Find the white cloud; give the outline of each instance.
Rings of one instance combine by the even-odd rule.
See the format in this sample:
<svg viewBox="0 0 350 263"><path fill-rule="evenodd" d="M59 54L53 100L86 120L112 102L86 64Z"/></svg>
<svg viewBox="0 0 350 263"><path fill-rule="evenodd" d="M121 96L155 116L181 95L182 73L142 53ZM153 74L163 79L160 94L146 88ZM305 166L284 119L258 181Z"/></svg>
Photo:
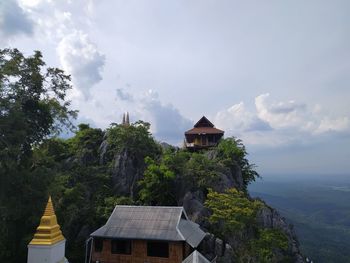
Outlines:
<svg viewBox="0 0 350 263"><path fill-rule="evenodd" d="M32 8L40 4L43 0L19 0L19 3L23 6L28 8Z"/></svg>
<svg viewBox="0 0 350 263"><path fill-rule="evenodd" d="M92 1L75 1L65 0L61 1L43 0L18 0L22 11L29 17L34 20L36 25L35 36L51 47L56 51L61 66L72 78L74 89L72 93L74 98L79 100L81 99L85 100L89 99L91 90L96 84L102 80L102 72L105 62L105 55L99 51L96 44L88 35L89 30L90 18L89 14L92 12Z"/></svg>
<svg viewBox="0 0 350 263"><path fill-rule="evenodd" d="M192 121L182 116L178 109L177 109L171 104L164 104L160 101L157 93L153 90L149 90L147 94L141 99L141 110L147 114L150 122L151 122L155 137L159 140L174 144L180 144L184 137L184 132L188 129L193 125Z"/></svg>
<svg viewBox="0 0 350 263"><path fill-rule="evenodd" d="M271 146L285 145L290 144L302 144L307 143L321 135L329 132L338 133L350 132L350 123L348 117L333 117L325 113L320 105L309 105L291 100L287 101L271 102L269 94L263 94L255 97L255 111L251 111L247 110L243 102L234 105L225 110L218 112L215 117L215 122L218 127L225 130L227 136L234 136L242 138L248 144Z"/></svg>
<svg viewBox="0 0 350 263"><path fill-rule="evenodd" d="M344 132L349 131L350 127L349 117L341 117L333 119L332 119L328 117L324 117L320 122L318 127L317 128L314 132L317 134L328 132Z"/></svg>
<svg viewBox="0 0 350 263"><path fill-rule="evenodd" d="M57 49L60 61L65 71L72 75L72 79L75 87L79 93L83 95L85 99L90 98L90 89L102 79L101 72L105 62L105 56L98 51L96 45L90 41L87 35L80 31L76 31L64 37L60 42Z"/></svg>
<svg viewBox="0 0 350 263"><path fill-rule="evenodd" d="M124 90L124 89L119 88L116 90L117 98L118 98L123 101L131 101L129 102L133 101L133 96L129 93L125 91Z"/></svg>
<svg viewBox="0 0 350 263"><path fill-rule="evenodd" d="M122 116L122 113L128 111L130 115L130 120L133 122L140 119L149 122L151 125L151 131L157 140L166 142L175 145L181 145L184 138L184 132L193 126L193 122L181 114L180 111L171 104L165 104L161 101L157 92L151 89L143 92L138 90L132 93L118 87L117 92L117 103L118 109L114 111L115 113L111 116ZM121 117L120 118L117 122L121 122Z"/></svg>
<svg viewBox="0 0 350 263"><path fill-rule="evenodd" d="M253 131L261 131L270 130L271 128L267 122L265 122L259 118L253 113L249 112L246 108L244 102L239 102L241 103L236 104L225 110L218 112L215 117L215 122L217 127L221 127L225 129L229 134L231 133L239 135L244 132L255 130Z"/></svg>
<svg viewBox="0 0 350 263"><path fill-rule="evenodd" d="M300 127L302 126L306 116L307 115L306 106L305 104L297 103L293 100L285 102L270 103L268 100L270 95L267 93L257 96L255 99L255 104L257 112L257 116L262 120L268 123L273 128L280 129L278 128L296 127Z"/></svg>
<svg viewBox="0 0 350 263"><path fill-rule="evenodd" d="M7 0L5 1L0 1L0 37L6 39L14 36L19 34L23 34L30 35L33 33L33 29L34 25L33 22L27 15L22 8L18 5L17 1L13 0Z"/></svg>

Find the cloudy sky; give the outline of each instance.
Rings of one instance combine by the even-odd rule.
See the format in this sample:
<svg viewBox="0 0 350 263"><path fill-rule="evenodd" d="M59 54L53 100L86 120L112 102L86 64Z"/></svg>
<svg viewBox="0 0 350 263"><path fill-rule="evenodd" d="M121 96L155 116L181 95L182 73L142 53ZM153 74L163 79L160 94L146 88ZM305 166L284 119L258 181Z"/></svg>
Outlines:
<svg viewBox="0 0 350 263"><path fill-rule="evenodd" d="M112 122L120 122L123 112L129 111L132 121L140 119L151 122L153 132L157 139L175 144L181 144L184 131L190 128L202 115L206 115L217 127L225 130L225 135L240 137L247 147L251 161L258 165L258 171L263 174L326 174L349 173L350 163L350 1L328 0L267 1L181 0L168 1L158 0L0 0L0 47L16 47L29 56L35 50L41 50L48 65L60 67L72 75L74 88L69 95L75 109L80 110L79 121L88 122L93 126L105 128Z"/></svg>

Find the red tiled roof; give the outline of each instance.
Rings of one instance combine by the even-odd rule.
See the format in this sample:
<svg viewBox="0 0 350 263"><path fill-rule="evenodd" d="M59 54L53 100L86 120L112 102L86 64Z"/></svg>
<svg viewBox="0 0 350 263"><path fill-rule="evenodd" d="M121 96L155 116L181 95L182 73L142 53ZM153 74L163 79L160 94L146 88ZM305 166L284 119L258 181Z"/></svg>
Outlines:
<svg viewBox="0 0 350 263"><path fill-rule="evenodd" d="M216 128L210 127L197 127L199 128L194 128L189 130L184 133L186 134L224 134L224 131L221 130Z"/></svg>

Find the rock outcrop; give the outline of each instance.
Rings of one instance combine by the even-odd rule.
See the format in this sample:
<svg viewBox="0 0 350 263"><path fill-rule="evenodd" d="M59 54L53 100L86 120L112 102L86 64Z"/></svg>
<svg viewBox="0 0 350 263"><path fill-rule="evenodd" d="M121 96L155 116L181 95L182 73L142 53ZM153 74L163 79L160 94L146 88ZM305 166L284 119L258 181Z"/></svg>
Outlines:
<svg viewBox="0 0 350 263"><path fill-rule="evenodd" d="M112 157L112 176L115 193L132 197L136 196L138 189L138 181L143 178L144 166L143 160L139 160L132 155L126 147ZM246 239L254 238L254 232L250 227L236 236L230 236L224 241L216 237L212 234L208 233L205 239L199 249L201 253L211 260L216 259L216 262L231 263L238 262L236 256L235 251L241 248L242 236ZM204 205L206 194L205 190L201 189L193 189L180 180L176 182L177 204L184 207L190 219L199 224L203 229L208 231L210 226L208 219L210 212ZM299 245L293 230L291 226L286 221L277 211L266 205L257 214L257 225L264 228L280 229L288 238L288 254L295 259L295 262L304 262L299 249ZM218 176L218 180L210 187L217 192L223 192L228 189L234 187L240 190L244 190L242 172L238 166L232 167L221 166L216 172ZM106 154L108 150L108 143L104 140L100 147L100 154L99 159L100 163L104 163L106 159ZM216 158L217 153L214 149L206 153L207 157L212 160ZM169 145L163 145L163 148L169 148ZM250 262L256 262L253 258Z"/></svg>
<svg viewBox="0 0 350 263"><path fill-rule="evenodd" d="M133 156L129 153L128 149L124 149L114 157L113 163L112 176L114 187L115 192L121 195L129 195L132 199L137 191L138 186L137 182L143 177L144 167L144 163Z"/></svg>
<svg viewBox="0 0 350 263"><path fill-rule="evenodd" d="M296 235L293 229L293 226L287 223L284 217L281 216L276 210L266 205L261 209L260 209L257 215L257 223L261 226L265 228L278 229L282 231L286 235L288 239L288 243L289 247L288 250L294 258L296 262L300 263L304 261L299 248L299 243L297 239Z"/></svg>

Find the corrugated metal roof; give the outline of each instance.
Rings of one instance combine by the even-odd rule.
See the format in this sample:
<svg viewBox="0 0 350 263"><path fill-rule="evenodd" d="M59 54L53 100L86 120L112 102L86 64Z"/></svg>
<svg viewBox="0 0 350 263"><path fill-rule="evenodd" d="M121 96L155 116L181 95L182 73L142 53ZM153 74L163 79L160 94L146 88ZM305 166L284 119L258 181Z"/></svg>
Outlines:
<svg viewBox="0 0 350 263"><path fill-rule="evenodd" d="M205 258L201 253L196 250L191 254L188 257L182 261L182 263L210 263L210 261Z"/></svg>
<svg viewBox="0 0 350 263"><path fill-rule="evenodd" d="M185 132L186 135L193 134L224 134L224 131L221 130L216 128L208 127L197 127L199 128L194 128L189 130Z"/></svg>
<svg viewBox="0 0 350 263"><path fill-rule="evenodd" d="M194 248L198 246L199 244L203 239L205 235L205 234L199 227L199 225L189 220L181 219L179 223L178 228L179 230L186 240L186 242Z"/></svg>
<svg viewBox="0 0 350 263"><path fill-rule="evenodd" d="M135 239L160 240L175 241L187 241L192 247L196 247L204 237L205 233L199 228L199 225L188 220L183 208L184 207L168 207L146 206L121 206L117 205L106 224L91 234L94 237L116 238Z"/></svg>

